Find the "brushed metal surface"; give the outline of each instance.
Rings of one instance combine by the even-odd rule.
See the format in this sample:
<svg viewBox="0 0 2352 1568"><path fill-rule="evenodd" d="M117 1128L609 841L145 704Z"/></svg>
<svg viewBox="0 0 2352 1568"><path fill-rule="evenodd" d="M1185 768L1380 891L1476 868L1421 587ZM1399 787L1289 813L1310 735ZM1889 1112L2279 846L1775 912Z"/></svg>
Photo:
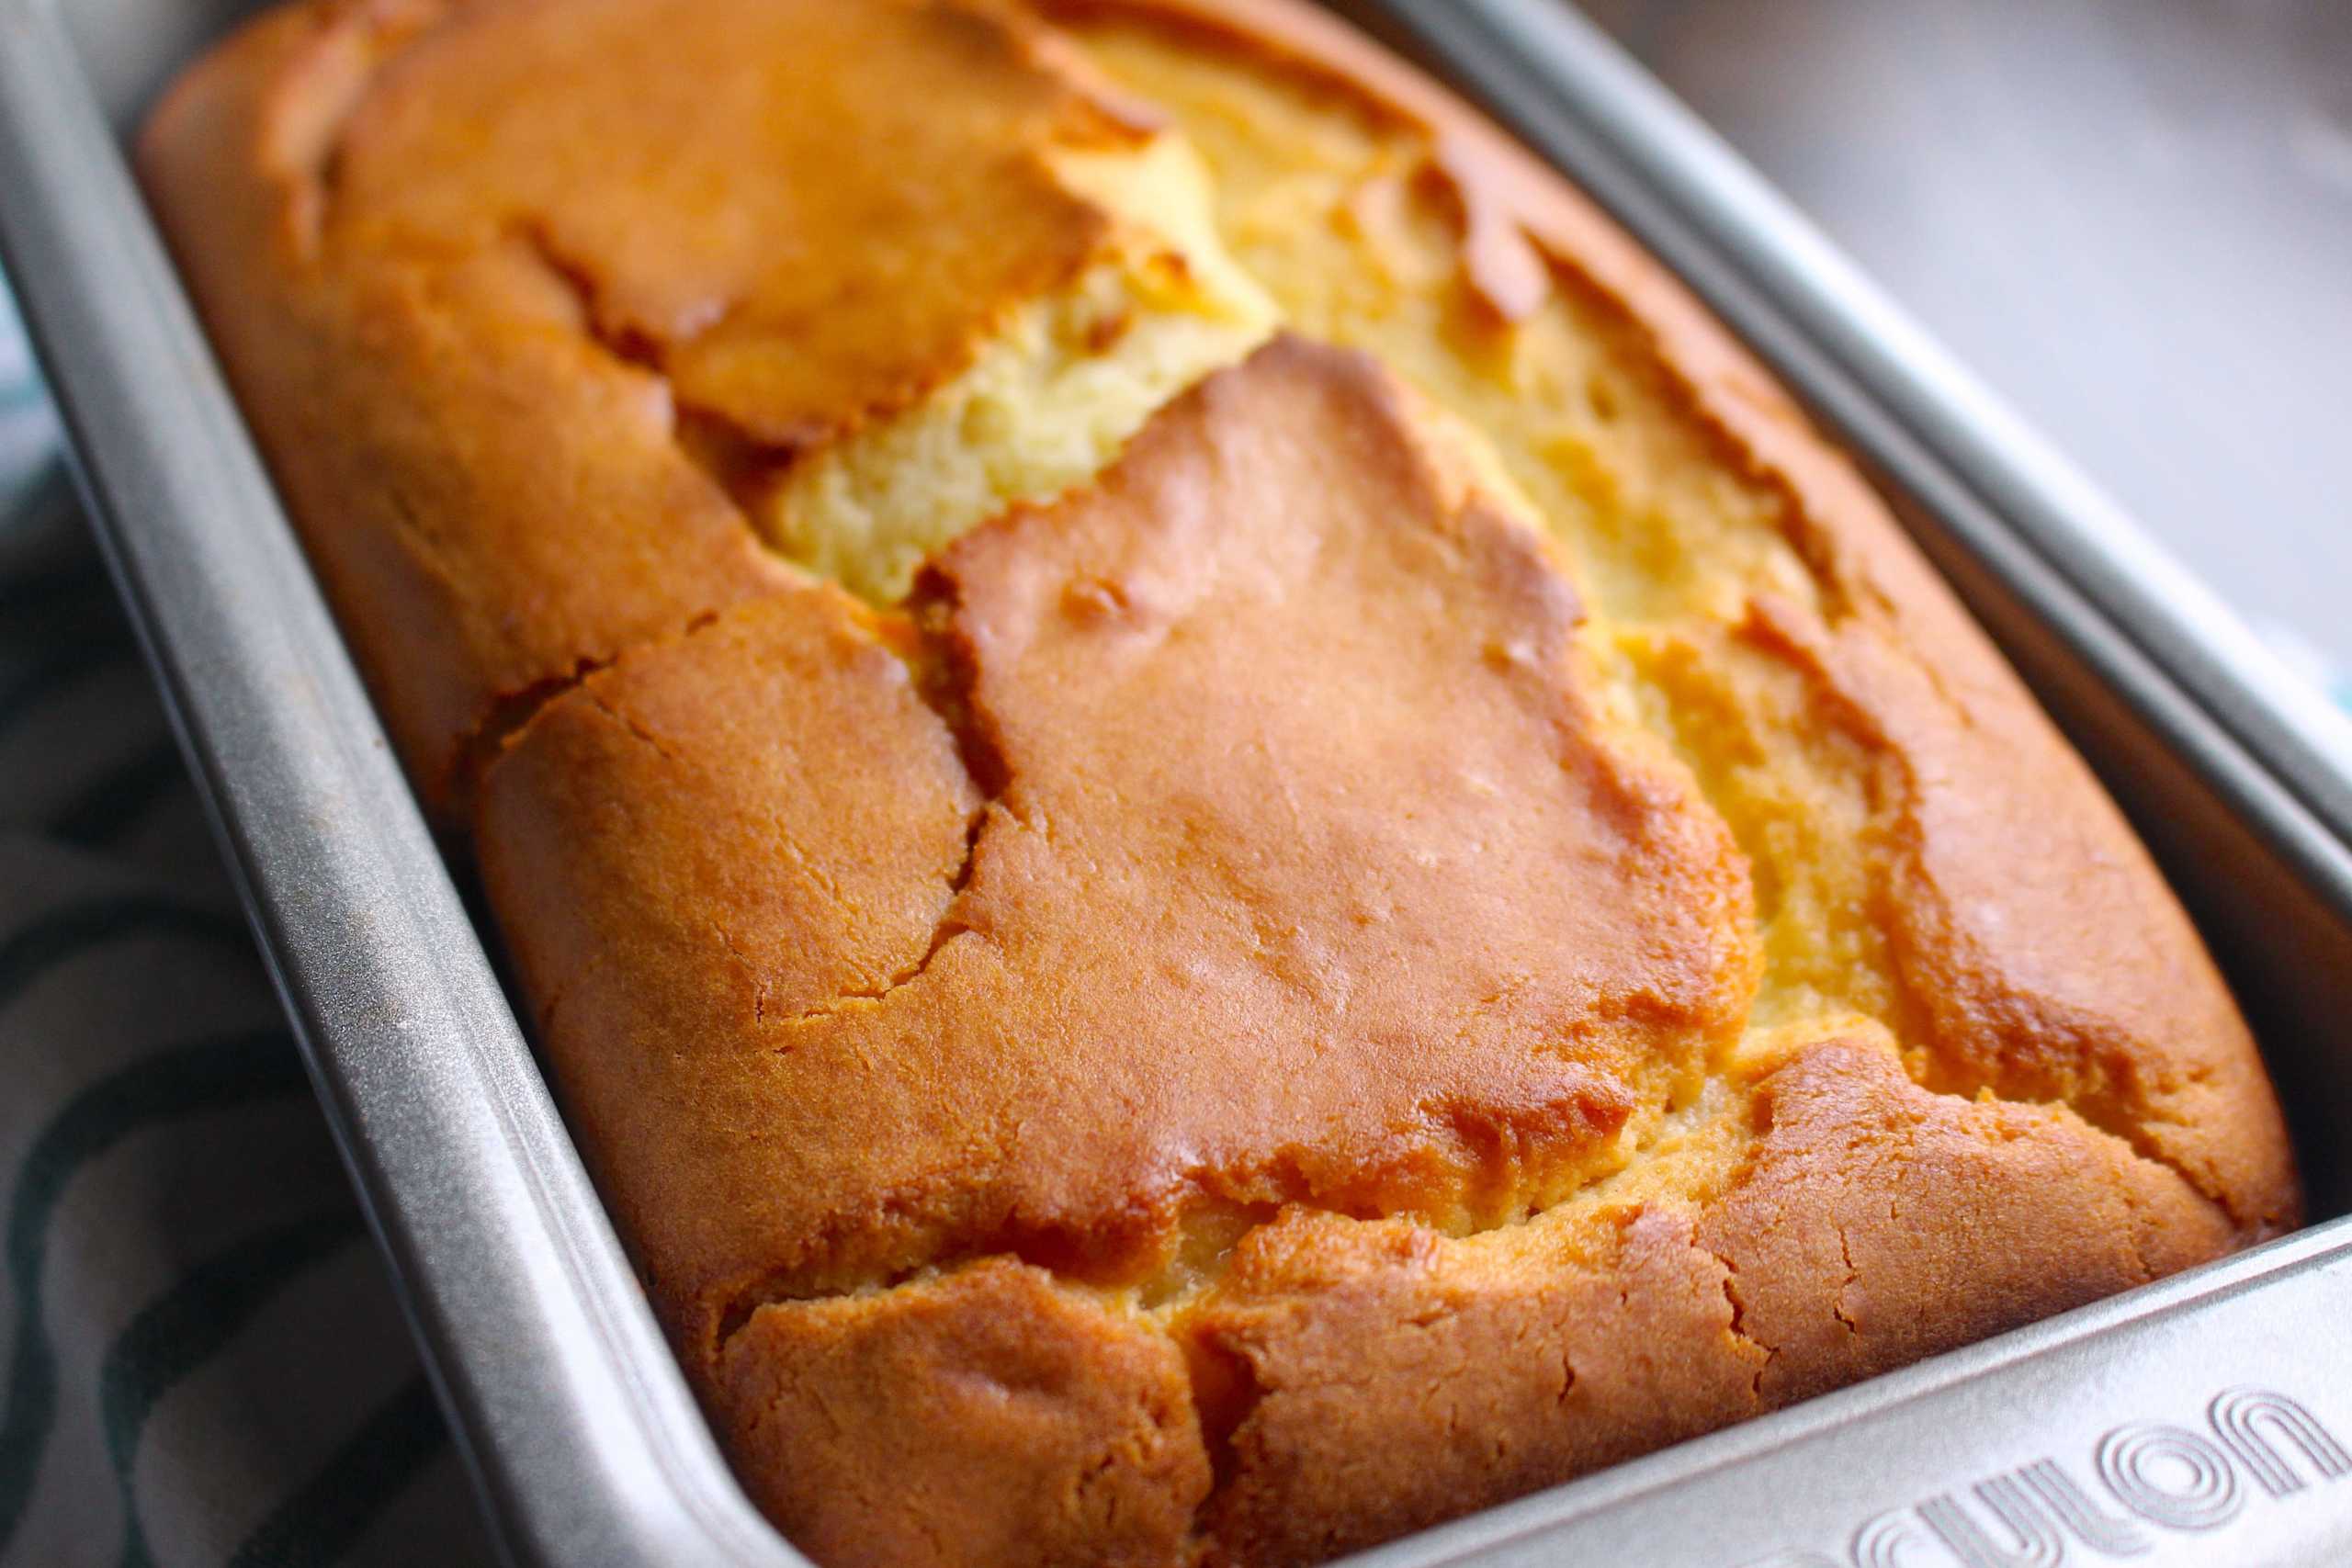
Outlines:
<svg viewBox="0 0 2352 1568"><path fill-rule="evenodd" d="M0 0L0 242L78 449L85 491L313 1071L506 1552L526 1564L798 1562L745 1505L684 1390L447 874L405 788L122 164L118 139L158 81L242 6L204 0ZM2310 738L2211 604L2177 596L2133 532L1933 359L1897 318L1770 204L1724 153L1589 29L1559 31L1544 0L1393 1L1395 18L1497 99L1517 93L1522 126L1663 251L1881 468L1922 537L2135 810L2256 1012L2312 1154L2331 1150L2352 1086L2336 1024L2352 1004L2352 874L2339 755ZM2234 1506L2165 1495L2184 1476L2224 1486L2198 1423L2231 1385L2260 1386L2303 1402L2334 1441L2352 1443L2352 1344L2341 1344L2352 1238L2340 1224L1384 1549L1368 1562L1533 1563L1600 1553L1660 1564L1970 1562L2085 1562L2137 1544L2141 1561L2341 1562L2352 1490L2310 1457L2222 1454ZM2030 1526L2005 1559L1980 1482ZM2100 1470L2101 1443L2119 1427L2148 1476ZM2023 1509L2080 1495L2053 1548ZM2321 1166L2328 1210L2346 1207L2339 1170Z"/></svg>

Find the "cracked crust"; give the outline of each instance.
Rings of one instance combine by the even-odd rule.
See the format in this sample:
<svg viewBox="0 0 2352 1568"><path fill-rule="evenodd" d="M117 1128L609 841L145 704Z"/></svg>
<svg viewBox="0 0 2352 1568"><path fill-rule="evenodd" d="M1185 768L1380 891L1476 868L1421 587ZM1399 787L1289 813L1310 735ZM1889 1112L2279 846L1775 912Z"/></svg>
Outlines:
<svg viewBox="0 0 2352 1568"><path fill-rule="evenodd" d="M1862 483L1719 327L1574 193L1449 98L1316 12L1277 0L1039 0L1063 36L992 0L334 0L262 18L172 92L141 158L205 312L423 792L473 843L575 1130L687 1369L755 1498L826 1563L1299 1563L1385 1538L2169 1273L2296 1224L2296 1179L2260 1061L2194 931L2115 810ZM1215 182L1219 234L1295 335L1162 408L1108 472L938 548L908 604L876 610L778 562L747 517L808 449L892 420L969 358L1005 312L1090 264L1104 219L1045 174L1046 151L1123 147L1183 134Z"/></svg>
<svg viewBox="0 0 2352 1568"><path fill-rule="evenodd" d="M1268 141L1369 136L1378 159L1364 169L1329 154L1317 177L1363 181L1334 226L1371 231L1365 243L1311 258L1390 275L1398 293L1441 293L1411 242L1357 217L1363 194L1437 179L1458 211L1443 243L1458 266L1451 286L1511 324L1520 346L1500 353L1457 321L1438 326L1442 360L1419 352L1429 330L1369 327L1351 303L1276 294L1294 319L1398 359L1499 447L1512 479L1528 484L1555 528L1569 526L1600 599L1602 631L1651 709L1684 708L1661 719L1765 876L1778 877L1772 823L1722 789L1723 750L1706 727L1754 725L1755 713L1689 711L1756 705L1758 690L1786 678L1803 691L1795 724L1746 744L1794 749L1830 734L1857 753L1849 782L1870 814L1866 862L1817 901L1866 900L1879 912L1889 951L1874 964L1897 994L1861 1010L1895 1028L1917 1072L1941 1089L2064 1101L2186 1177L2242 1225L2265 1235L2294 1224L2301 1201L2279 1118L2252 1042L2194 929L2104 791L1841 454L1819 438L1761 367L1673 280L1572 188L1453 98L1325 14L1283 0L1039 0L1114 70L1145 67L1127 85L1177 107L1177 121L1261 157ZM1563 490L1549 468L1586 481L1623 398L1652 398L1694 429L1689 447L1632 459L1736 477L1757 525L1703 540L1722 557L1695 570L1643 537L1686 504L1664 485L1644 496L1620 479ZM1638 365L1643 382L1620 391L1603 366L1588 369L1597 424L1513 418L1551 391L1529 358L1573 347L1542 331L1555 317ZM1194 102L1190 77L1251 79L1249 62L1315 112L1272 118L1266 94L1212 90ZM1736 645L1708 670L1709 694L1661 669L1712 643ZM1313 229L1319 213L1285 213L1277 189L1272 231ZM1508 392L1475 386L1497 360ZM1545 263L1532 287L1525 255Z"/></svg>
<svg viewBox="0 0 2352 1568"><path fill-rule="evenodd" d="M1250 1236L1212 1299L1190 1315L1189 1332L1248 1366L1251 1392L1231 1436L1231 1475L1204 1517L1216 1562L1300 1563L1367 1544L2140 1283L2229 1245L2229 1226L2177 1178L2063 1111L1956 1100L1919 1089L1883 1050L1832 1040L1809 1048L1752 1085L1753 1143L1723 1191L1583 1204L1511 1230L1454 1240L1395 1222L1372 1225L1297 1213Z"/></svg>
<svg viewBox="0 0 2352 1568"><path fill-rule="evenodd" d="M1046 154L1132 145L1144 132L1063 66L1023 14L1003 6L839 5L823 0L327 0L262 16L174 84L141 138L138 161L165 230L398 743L432 808L454 820L503 728L581 672L726 604L779 591L789 570L762 547L724 482L749 453L775 464L901 408L961 370L1012 306L1064 285L1108 243L1110 220L1049 172Z"/></svg>
<svg viewBox="0 0 2352 1568"><path fill-rule="evenodd" d="M2067 1109L1948 1094L1914 1082L1883 1033L1725 1060L1713 1010L1740 1011L1754 982L1736 889L1704 894L1727 848L1672 833L1697 880L1662 907L1644 812L1703 824L1705 811L1658 774L1600 805L1589 779L1628 765L1577 698L1561 581L1531 533L1430 459L1408 401L1362 358L1285 340L1169 409L1097 488L969 535L933 570L904 651L932 698L880 643L886 626L831 592L731 612L697 637L633 655L541 712L488 777L479 844L529 989L567 998L548 1043L605 1185L623 1201L656 1296L756 1494L795 1535L840 1562L1061 1561L1311 1562L2111 1292L2225 1250L2247 1235L2179 1175ZM1620 846L1597 860L1568 843L1436 867L1439 904L1391 874L1367 969L1306 892L1545 814L1544 795ZM1500 1077L1452 1030L1447 997L1487 994L1459 959L1568 985L1497 1043L1549 1060L1566 1037L1614 1076ZM1577 983L1614 939L1510 880L1513 867L1582 865L1564 886L1652 956L1685 946L1700 967L1635 1007L1624 981ZM876 951L802 893L694 892L694 878L781 863L826 888L920 842L882 884L829 897L901 911ZM1376 1126L1442 1100L1449 1120L1379 1154L1289 1125ZM1079 1476L1113 1451L1120 1487L1155 1478L1106 1538ZM850 816L801 784L812 761L922 825ZM1216 931L1247 865L1258 928L1223 957ZM1382 823L1331 836L1368 764L1380 774ZM1693 1029L1712 1088L1676 1095L1673 1040ZM1472 825L1446 804L1471 779L1513 783ZM1003 1313L1040 1314L1019 1373L1004 1369ZM1323 755L1330 715L1370 743L1369 764ZM1632 1055L1578 1032L1609 1017L1640 1021ZM1533 716L1558 761L1496 750ZM1562 948L1514 961L1506 911ZM778 1010L732 970L744 951L786 993ZM1168 1366L1185 1369L1193 1425L1165 1414ZM999 1423L971 1414L1007 1379L1027 1391ZM1442 739L1426 753L1376 716L1391 707ZM1566 1200L1543 1199L1544 1159L1566 1159ZM1205 754L1234 770L1224 795L1186 762ZM1405 1002L1347 998L1375 975ZM1641 866L1613 897L1600 890L1610 863ZM1327 643L1324 603L1360 633ZM1285 729L1285 697L1327 720ZM1311 1005L1265 1007L1269 979ZM1713 936L1679 918L1717 901ZM1584 1142L1530 1142L1585 1120ZM1463 1207L1502 1178L1506 1202ZM1107 816L1093 782L1125 781Z"/></svg>
<svg viewBox="0 0 2352 1568"><path fill-rule="evenodd" d="M1395 385L1361 357L1283 339L1165 410L1098 487L967 535L932 570L912 619L951 730L836 594L728 613L707 632L628 658L545 708L488 774L481 843L484 874L534 990L596 1000L549 1048L598 1143L608 1182L706 1218L639 1231L639 1246L691 1340L739 1317L745 1296L795 1296L1003 1250L1124 1287L1165 1271L1200 1212L1291 1201L1464 1228L1521 1215L1623 1157L1623 1137L1690 1092L1736 1028L1754 968L1735 852L1672 774L1628 750L1581 698L1568 636L1577 608L1533 534L1432 465ZM711 1013L695 977L746 951L765 988ZM696 1019L704 1068L681 1078L655 1047ZM608 931L626 923L673 955L612 963ZM578 818L582 789L631 804L628 827ZM970 840L978 783L944 770L963 743L989 790ZM757 1143L680 1156L759 1121ZM831 769L854 781L817 793L796 781ZM781 860L794 883L759 886Z"/></svg>

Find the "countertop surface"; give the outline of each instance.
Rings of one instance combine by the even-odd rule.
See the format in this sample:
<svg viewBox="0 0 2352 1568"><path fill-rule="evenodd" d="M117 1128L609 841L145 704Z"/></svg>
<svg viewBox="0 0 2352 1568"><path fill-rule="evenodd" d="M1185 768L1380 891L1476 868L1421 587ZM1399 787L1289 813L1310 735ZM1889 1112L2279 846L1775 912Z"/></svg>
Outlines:
<svg viewBox="0 0 2352 1568"><path fill-rule="evenodd" d="M2106 488L2291 659L2317 671L2352 669L2352 0L1587 0L1586 9L1718 130L1966 364Z"/></svg>

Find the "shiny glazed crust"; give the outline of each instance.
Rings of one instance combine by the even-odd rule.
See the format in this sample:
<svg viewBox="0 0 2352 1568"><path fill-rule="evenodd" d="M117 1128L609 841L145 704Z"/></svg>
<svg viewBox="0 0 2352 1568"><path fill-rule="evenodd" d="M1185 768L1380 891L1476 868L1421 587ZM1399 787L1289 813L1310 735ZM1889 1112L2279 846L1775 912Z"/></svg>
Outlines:
<svg viewBox="0 0 2352 1568"><path fill-rule="evenodd" d="M580 1143L748 1491L822 1563L1305 1563L1509 1497L2209 1259L2297 1223L2297 1181L2260 1060L2195 932L2115 809L1861 481L1719 327L1579 197L1445 95L1317 11L1280 1L337 0L269 13L189 72L155 113L141 165L210 329L427 806L469 839ZM1133 225L1079 176L1182 135L1201 145L1236 256L1259 269L1288 328L1168 400L1085 481L1000 506L927 556L905 599L859 600L762 543L784 477L937 407L1032 305L1096 276ZM1149 310L1193 311L1200 255L1181 246L1085 345L1109 355ZM1566 397L1574 428L1519 416Z"/></svg>

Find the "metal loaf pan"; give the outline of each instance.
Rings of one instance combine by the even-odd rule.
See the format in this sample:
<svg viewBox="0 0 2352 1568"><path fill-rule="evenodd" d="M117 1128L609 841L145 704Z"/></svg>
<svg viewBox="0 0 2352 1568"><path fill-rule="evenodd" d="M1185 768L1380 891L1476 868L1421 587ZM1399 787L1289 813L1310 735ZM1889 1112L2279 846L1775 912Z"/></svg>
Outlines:
<svg viewBox="0 0 2352 1568"><path fill-rule="evenodd" d="M1481 98L1603 202L1702 294L1850 445L2132 814L2201 924L2260 1032L2298 1133L2317 1223L2267 1247L1375 1551L1366 1564L1619 1562L1695 1568L2049 1568L2078 1562L2335 1564L2352 1553L2352 1174L2335 1142L2352 1100L2352 729L2260 652L2233 620L1933 348L1690 115L1557 0L1361 0L1348 7ZM243 0L0 0L0 243L74 441L87 503L146 645L313 1075L504 1551L521 1564L791 1564L798 1562L733 1484L654 1325L448 874L411 798L127 172L121 139L164 78L244 8Z"/></svg>

